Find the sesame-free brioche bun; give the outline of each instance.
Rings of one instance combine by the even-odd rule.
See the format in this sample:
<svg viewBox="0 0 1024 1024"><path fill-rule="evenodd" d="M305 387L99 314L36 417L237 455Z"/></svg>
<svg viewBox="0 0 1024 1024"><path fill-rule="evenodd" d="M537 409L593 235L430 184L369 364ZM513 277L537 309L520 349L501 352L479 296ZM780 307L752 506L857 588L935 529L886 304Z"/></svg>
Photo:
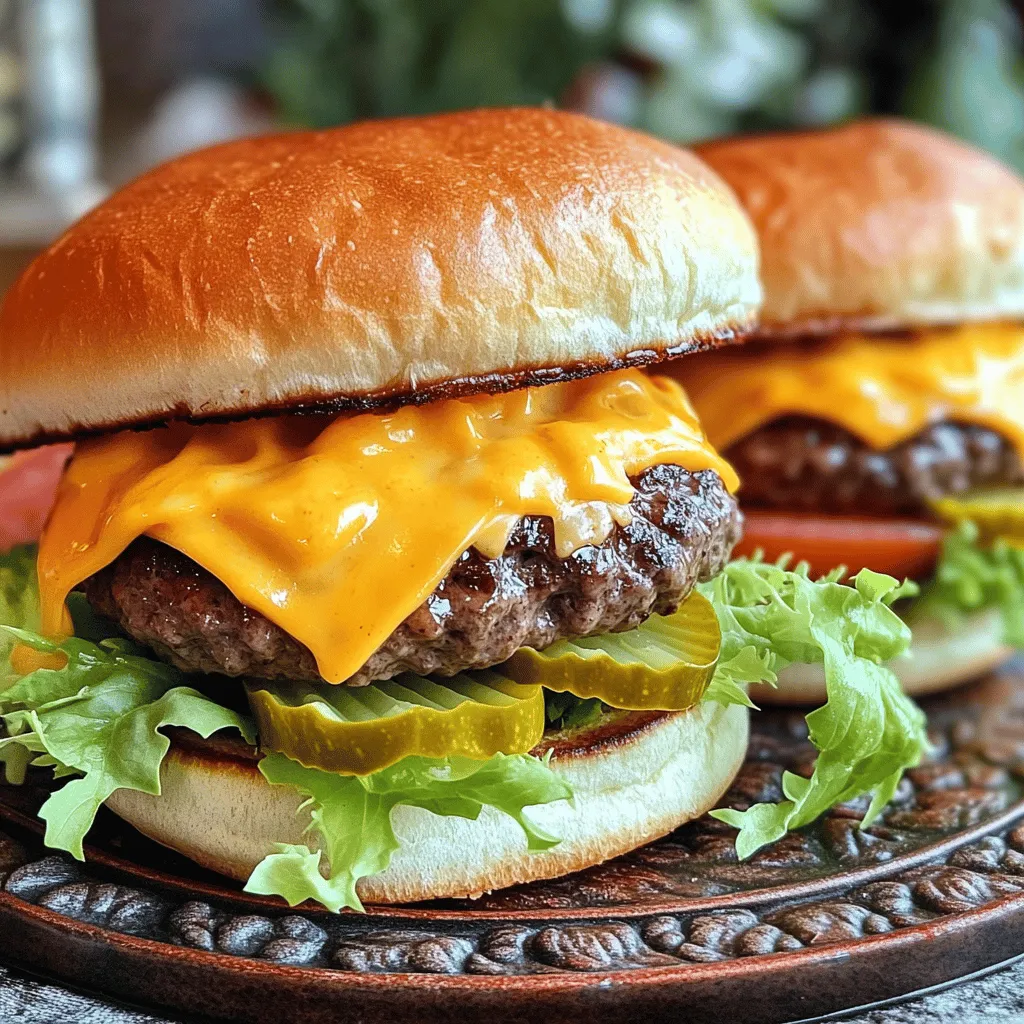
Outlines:
<svg viewBox="0 0 1024 1024"><path fill-rule="evenodd" d="M9 292L0 313L0 449L179 418L233 417L298 408L363 408L482 390L503 390L661 358L714 345L748 329L760 301L755 234L729 189L692 154L635 132L566 113L537 109L492 110L360 123L334 130L237 141L182 157L139 178L85 217L35 260Z"/></svg>
<svg viewBox="0 0 1024 1024"><path fill-rule="evenodd" d="M709 702L680 713L637 713L573 739L555 743L550 767L569 782L575 794L573 804L563 801L530 809L529 816L541 827L562 837L560 844L543 853L528 853L522 828L502 812L486 806L478 820L437 816L419 808L398 806L391 819L400 844L385 872L360 881L357 892L365 902L390 903L474 895L523 882L561 876L599 863L642 846L714 807L736 774L746 754L748 710L736 704L727 708ZM309 816L298 812L303 799L293 788L270 786L257 770L255 758L218 744L199 744L173 744L162 768L160 797L122 789L107 800L108 806L145 835L228 877L244 880L277 843L315 844L315 835L303 835Z"/></svg>
<svg viewBox="0 0 1024 1024"><path fill-rule="evenodd" d="M961 624L950 626L933 618L922 618L912 623L913 639L908 657L895 660L890 663L905 692L913 696L925 696L973 681L1007 661L1015 652L1005 642L1001 615L995 610L968 615ZM823 670L819 664L791 664L780 672L776 688L765 685L752 687L751 698L758 704L798 704L821 705L827 697Z"/></svg>
<svg viewBox="0 0 1024 1024"><path fill-rule="evenodd" d="M714 168L735 191L754 222L760 237L765 298L760 335L796 336L833 333L838 330L883 330L1017 318L1024 314L1024 181L994 158L934 130L895 120L865 120L834 129L722 140L696 147L697 154Z"/></svg>

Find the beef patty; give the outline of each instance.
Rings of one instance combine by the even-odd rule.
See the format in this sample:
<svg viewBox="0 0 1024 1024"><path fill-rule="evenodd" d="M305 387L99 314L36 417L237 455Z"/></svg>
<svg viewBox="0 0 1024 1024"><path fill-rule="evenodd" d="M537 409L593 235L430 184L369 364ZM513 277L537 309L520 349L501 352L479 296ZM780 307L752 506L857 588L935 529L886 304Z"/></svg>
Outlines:
<svg viewBox="0 0 1024 1024"><path fill-rule="evenodd" d="M522 646L542 648L559 639L634 628L653 612L665 614L675 609L698 580L709 579L722 569L741 531L741 514L719 477L711 471L691 473L675 465L651 467L633 479L632 524L616 528L603 544L582 548L563 560L556 555L550 518L526 517L518 524L502 557L488 560L472 548L463 554L430 597L401 624L348 683L362 685L407 671L445 675L500 663ZM96 611L116 621L127 634L150 647L162 658L187 671L316 681L320 678L311 651L260 614L240 603L219 580L177 551L143 537L132 544L114 563L84 582L81 588Z"/></svg>
<svg viewBox="0 0 1024 1024"><path fill-rule="evenodd" d="M787 417L765 425L732 446L725 454L741 476L743 506L884 516L928 514L928 501L981 486L1019 485L1024 482L1024 463L1007 441L996 432L982 427L949 423L934 424L894 448L878 452L841 427L804 417Z"/></svg>

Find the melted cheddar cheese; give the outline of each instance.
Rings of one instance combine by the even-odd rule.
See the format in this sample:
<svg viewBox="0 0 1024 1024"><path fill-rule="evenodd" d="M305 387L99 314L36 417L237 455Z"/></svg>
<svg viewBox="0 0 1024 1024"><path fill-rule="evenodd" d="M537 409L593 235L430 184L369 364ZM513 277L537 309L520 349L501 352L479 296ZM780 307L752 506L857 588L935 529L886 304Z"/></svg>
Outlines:
<svg viewBox="0 0 1024 1024"><path fill-rule="evenodd" d="M616 521L625 522L633 490L628 477L656 464L674 463L692 471L711 469L734 491L736 475L709 445L681 387L669 380L626 371L495 396L446 400L389 413L320 417L287 416L223 425L179 425L143 433L125 432L82 443L69 466L40 545L39 567L44 631L58 637L70 628L64 604L70 589L115 559L137 536L148 535L182 552L220 579L241 602L259 612L311 649L324 678L336 684L351 676L406 617L421 604L470 545L493 557L501 553L517 520L528 515L551 516L559 555L605 540Z"/></svg>
<svg viewBox="0 0 1024 1024"><path fill-rule="evenodd" d="M875 450L884 450L907 440L932 423L947 421L984 426L1001 434L1024 456L1024 326L986 325L920 332L908 337L851 335L807 345L779 343L756 352L724 351L671 363L673 376L683 383L712 444L722 450L769 422L784 416L799 415L821 419L847 429Z"/></svg>

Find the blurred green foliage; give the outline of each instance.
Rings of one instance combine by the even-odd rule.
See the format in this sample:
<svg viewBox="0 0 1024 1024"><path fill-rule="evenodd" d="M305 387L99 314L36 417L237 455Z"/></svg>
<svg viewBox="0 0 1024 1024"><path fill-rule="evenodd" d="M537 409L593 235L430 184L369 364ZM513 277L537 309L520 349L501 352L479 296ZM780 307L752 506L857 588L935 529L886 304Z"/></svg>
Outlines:
<svg viewBox="0 0 1024 1024"><path fill-rule="evenodd" d="M1024 171L1024 63L1022 59L1020 19L1011 6L999 0L944 0L934 35L934 44L915 68L910 78L902 108L907 114L946 129L989 150Z"/></svg>
<svg viewBox="0 0 1024 1024"><path fill-rule="evenodd" d="M866 106L867 89L864 56L873 28L871 11L861 0L629 0L620 28L625 47L657 63L658 71L647 80L635 121L650 131L684 142L740 130L798 124L830 123L860 113Z"/></svg>
<svg viewBox="0 0 1024 1024"><path fill-rule="evenodd" d="M264 78L283 116L292 123L323 126L361 118L489 105L555 103L571 105L607 119L633 124L675 141L686 142L737 131L833 123L867 112L904 113L943 127L1024 168L1024 80L1020 17L1009 0L276 0L277 42Z"/></svg>
<svg viewBox="0 0 1024 1024"><path fill-rule="evenodd" d="M573 21L572 5L553 0L282 0L278 4L278 44L267 68L266 81L287 121L322 127L362 117L400 115L487 105L539 104L561 96L584 65L610 52L617 0L577 3L583 15ZM586 7L598 15L588 21Z"/></svg>

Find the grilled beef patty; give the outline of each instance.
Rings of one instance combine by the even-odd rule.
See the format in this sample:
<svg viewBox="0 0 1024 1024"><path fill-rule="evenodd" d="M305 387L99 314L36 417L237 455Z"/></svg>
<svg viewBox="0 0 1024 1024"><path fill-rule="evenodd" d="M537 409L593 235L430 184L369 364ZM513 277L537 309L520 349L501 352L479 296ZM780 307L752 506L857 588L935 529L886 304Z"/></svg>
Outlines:
<svg viewBox="0 0 1024 1024"><path fill-rule="evenodd" d="M696 583L720 572L740 534L742 517L718 475L708 470L693 474L675 465L651 467L633 480L632 524L616 528L602 545L585 547L563 560L555 553L552 521L544 516L523 518L501 557L489 561L473 549L464 553L432 595L401 624L348 683L360 686L407 671L445 675L501 663L522 646L542 648L559 639L634 628L653 612L665 614L675 609ZM96 611L118 623L127 634L150 647L162 658L187 671L315 681L320 679L311 651L260 614L240 603L218 579L178 552L146 537L135 541L114 563L84 582L81 588Z"/></svg>
<svg viewBox="0 0 1024 1024"><path fill-rule="evenodd" d="M896 447L879 453L841 427L804 417L788 417L769 423L733 445L725 454L742 478L741 496L744 506L882 516L928 514L928 501L981 486L1014 486L1024 483L1024 463L1004 437L984 427L947 423L934 424Z"/></svg>

